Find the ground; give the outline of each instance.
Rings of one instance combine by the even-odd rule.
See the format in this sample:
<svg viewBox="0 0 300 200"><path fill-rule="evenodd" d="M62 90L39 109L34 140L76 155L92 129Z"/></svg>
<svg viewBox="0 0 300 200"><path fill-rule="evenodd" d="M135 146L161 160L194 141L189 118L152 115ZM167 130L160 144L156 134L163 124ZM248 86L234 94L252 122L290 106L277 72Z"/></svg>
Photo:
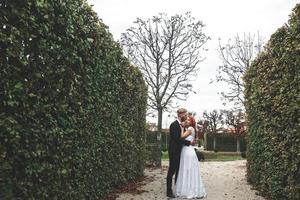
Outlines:
<svg viewBox="0 0 300 200"><path fill-rule="evenodd" d="M201 162L200 166L201 173L208 196L204 200L264 200L264 197L258 196L256 191L251 189L251 186L246 181L245 172L246 174L246 160L236 160L238 161L215 162ZM163 168L147 168L145 171L145 177L142 177L139 182L135 182L134 184L129 184L126 189L123 188L113 195L113 199L122 200L161 200L168 199L166 196L166 177L168 165L168 161L163 161Z"/></svg>

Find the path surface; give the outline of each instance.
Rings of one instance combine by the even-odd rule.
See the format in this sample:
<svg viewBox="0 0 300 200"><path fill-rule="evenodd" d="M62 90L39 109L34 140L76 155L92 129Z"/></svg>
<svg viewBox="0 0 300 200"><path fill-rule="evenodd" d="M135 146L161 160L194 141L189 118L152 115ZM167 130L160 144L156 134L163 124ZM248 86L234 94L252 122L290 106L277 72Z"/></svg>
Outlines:
<svg viewBox="0 0 300 200"><path fill-rule="evenodd" d="M251 190L251 186L247 184L245 175L246 171L246 160L239 160L237 161L215 162L201 162L200 164L201 172L208 196L204 200L264 200L264 198L257 195L255 190ZM137 194L124 193L118 194L117 200L162 200L167 199L165 187L166 187L166 178L168 163L163 161L163 165L162 169L155 169L147 168L145 171L146 178L143 184L137 188L140 192Z"/></svg>

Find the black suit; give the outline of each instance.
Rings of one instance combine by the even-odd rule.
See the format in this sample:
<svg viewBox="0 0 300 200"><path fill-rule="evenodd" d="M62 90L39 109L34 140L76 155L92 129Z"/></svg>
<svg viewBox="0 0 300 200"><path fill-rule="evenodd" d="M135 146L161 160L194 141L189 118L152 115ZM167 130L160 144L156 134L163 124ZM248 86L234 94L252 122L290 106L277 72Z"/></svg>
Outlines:
<svg viewBox="0 0 300 200"><path fill-rule="evenodd" d="M175 172L175 183L177 179L178 169L179 171L180 157L181 151L183 144L188 145L191 143L188 141L182 140L181 137L181 129L178 119L171 124L169 129L170 133L170 138L168 150L169 156L169 167L167 177L167 191L171 191L172 189L172 178Z"/></svg>

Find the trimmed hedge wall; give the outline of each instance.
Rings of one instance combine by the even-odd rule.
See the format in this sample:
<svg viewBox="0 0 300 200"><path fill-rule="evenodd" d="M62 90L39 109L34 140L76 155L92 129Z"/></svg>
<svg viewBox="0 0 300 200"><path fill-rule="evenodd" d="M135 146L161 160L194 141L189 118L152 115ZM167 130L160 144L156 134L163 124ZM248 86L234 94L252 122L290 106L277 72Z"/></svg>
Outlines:
<svg viewBox="0 0 300 200"><path fill-rule="evenodd" d="M225 135L221 134L216 136L216 149L217 151L226 152L236 152L237 150L237 139L235 136L229 135ZM213 151L213 139L214 139L213 135L209 134L207 134L207 145L206 150L211 151ZM240 151L243 152L246 150L246 142L244 137L240 137Z"/></svg>
<svg viewBox="0 0 300 200"><path fill-rule="evenodd" d="M156 144L158 145L157 139L158 131L149 131L148 129L146 136L146 140L147 144ZM163 151L167 151L169 143L169 139L170 139L169 133L163 132L161 134L161 150Z"/></svg>
<svg viewBox="0 0 300 200"><path fill-rule="evenodd" d="M292 13L289 22L274 33L268 43L264 52L258 57L247 71L245 76L246 90L245 94L249 128L247 136L247 157L248 161L247 172L248 180L264 194L268 196L272 199L283 199L296 200L300 199L300 95L300 4L297 4Z"/></svg>
<svg viewBox="0 0 300 200"><path fill-rule="evenodd" d="M149 165L159 165L159 161L161 157L160 155L162 149L162 151L167 151L166 140L166 136L167 138L167 142L169 139L169 134L164 132L161 133L161 142L159 143L157 139L158 133L158 131L151 131L147 130L146 133L146 147L145 145L146 153L146 164Z"/></svg>
<svg viewBox="0 0 300 200"><path fill-rule="evenodd" d="M112 189L122 183L137 176L142 175L144 167L145 115L147 96L147 90L141 74L123 55L120 47L113 39L106 26L100 21L85 0L47 0L43 1L25 0L9 1L0 2L0 158L0 199L99 199L105 196Z"/></svg>

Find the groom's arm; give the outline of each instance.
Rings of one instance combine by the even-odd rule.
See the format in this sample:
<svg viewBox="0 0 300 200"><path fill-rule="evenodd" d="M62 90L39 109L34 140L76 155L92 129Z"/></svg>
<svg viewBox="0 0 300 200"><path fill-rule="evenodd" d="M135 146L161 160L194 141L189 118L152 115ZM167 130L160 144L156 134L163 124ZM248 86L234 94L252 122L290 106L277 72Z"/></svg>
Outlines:
<svg viewBox="0 0 300 200"><path fill-rule="evenodd" d="M171 124L170 129L170 136L176 143L181 144L190 145L190 141L185 140L181 138L181 129L179 132L177 128L174 124Z"/></svg>

